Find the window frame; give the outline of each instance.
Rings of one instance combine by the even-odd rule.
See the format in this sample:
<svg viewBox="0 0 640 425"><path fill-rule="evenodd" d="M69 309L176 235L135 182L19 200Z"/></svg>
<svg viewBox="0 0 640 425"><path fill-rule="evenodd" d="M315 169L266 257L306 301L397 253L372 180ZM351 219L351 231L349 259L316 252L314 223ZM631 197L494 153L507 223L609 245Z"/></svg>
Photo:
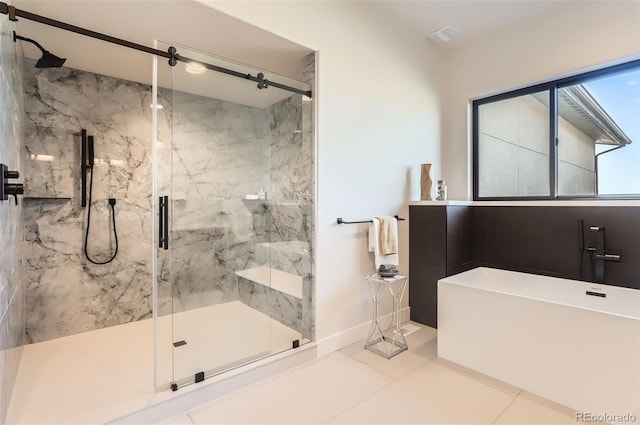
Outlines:
<svg viewBox="0 0 640 425"><path fill-rule="evenodd" d="M584 195L558 195L558 121L557 117L558 101L558 89L569 86L579 84L628 70L636 69L640 72L640 59L619 64L570 76L501 93L478 99L472 101L472 148L473 152L472 161L473 201L490 201L573 200L640 200L640 193L634 194L606 194ZM483 105L543 91L549 91L549 195L539 196L479 196L479 107Z"/></svg>

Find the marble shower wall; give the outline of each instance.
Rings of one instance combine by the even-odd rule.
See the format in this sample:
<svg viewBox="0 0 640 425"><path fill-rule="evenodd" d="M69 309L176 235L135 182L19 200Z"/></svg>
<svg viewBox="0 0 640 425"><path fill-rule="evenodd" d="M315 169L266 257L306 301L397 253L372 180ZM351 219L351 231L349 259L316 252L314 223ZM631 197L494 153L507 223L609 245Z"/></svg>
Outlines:
<svg viewBox="0 0 640 425"><path fill-rule="evenodd" d="M245 204L255 203L254 218L256 225L256 237L250 245L255 259L251 267L264 266L303 277L303 283L311 277L310 223L309 194L312 165L304 141L302 127L302 95L294 95L272 105L263 111L269 124L270 132L268 163L266 178L267 201L246 201ZM240 299L245 304L302 333L305 338L311 339L312 331L309 324L303 320L302 299L238 276L238 288ZM277 287L278 283L271 280L271 286Z"/></svg>
<svg viewBox="0 0 640 425"><path fill-rule="evenodd" d="M302 299L241 279L239 283L241 301L298 331L307 339L315 339L313 287L314 283L314 213L315 185L314 162L315 152L313 118L313 102L305 96L294 95L269 107L266 111L271 129L268 200L264 205L265 241L254 245L257 263L302 277ZM303 79L313 87L315 77L315 54L312 53L303 59Z"/></svg>
<svg viewBox="0 0 640 425"><path fill-rule="evenodd" d="M67 68L36 69L33 61L25 59L24 85L26 114L25 169L25 198L24 203L25 225L26 331L28 342L36 342L151 317L151 234L152 228L151 205L151 88L145 85ZM84 240L87 209L80 206L80 131L84 128L94 137L95 153L90 234L88 250L93 259L104 262L115 249L108 198L116 198L116 222L119 246L118 255L112 263L105 265L93 265L84 258Z"/></svg>
<svg viewBox="0 0 640 425"><path fill-rule="evenodd" d="M5 424L24 343L24 289L22 269L23 209L23 200L19 199L16 206L12 197L8 201L0 202L0 424ZM20 153L23 136L24 107L22 92L22 54L17 43L13 42L14 23L3 17L0 21L0 162L8 166L10 170L20 171L21 178L16 181L23 182L24 171Z"/></svg>
<svg viewBox="0 0 640 425"><path fill-rule="evenodd" d="M173 276L173 312L180 311L239 299L248 305L301 332L311 339L313 334L312 291L311 229L313 222L313 135L310 102L304 101L302 95L293 95L267 108L263 109L175 92L172 99L173 141L171 157L165 167L173 172L170 192L172 196L172 266L166 262L163 277ZM307 296L303 302L236 276L235 272L265 265L272 268L303 276ZM256 193L261 186L267 193L267 201L246 200L244 195ZM165 269L171 266L172 273ZM314 68L312 59L309 66Z"/></svg>
<svg viewBox="0 0 640 425"><path fill-rule="evenodd" d="M174 93L172 100L173 139L171 157L171 211L173 227L171 236L173 289L173 311L177 312L239 299L235 272L255 266L253 244L265 238L264 214L254 210L243 201L246 194L255 194L261 185L268 190L267 169L271 136L270 127L265 111L259 108L182 93Z"/></svg>
<svg viewBox="0 0 640 425"><path fill-rule="evenodd" d="M26 65L25 86L27 105L26 181L28 198L25 205L27 296L27 337L34 342L141 319L151 316L151 257L156 251L150 242L153 226L151 214L151 87L140 84L66 68L37 70L31 62ZM160 102L164 107L159 113L159 195L170 195L171 219L170 251L159 252L159 314L165 314L240 299L236 271L271 263L277 256L260 254L257 244L294 241L305 256L280 254L281 262L272 267L304 276L306 312L286 310L281 317L305 317L304 335L312 335L311 299L313 198L313 160L312 129L301 121L302 111L311 105L297 95L264 109L178 92L159 90ZM87 210L80 208L79 132L82 127L95 137L96 163L89 251L96 257L105 258L113 247L107 198L116 197L116 218L120 245L117 260L106 266L89 265L82 253ZM268 192L268 203L243 200L246 194L255 194L261 185Z"/></svg>
<svg viewBox="0 0 640 425"><path fill-rule="evenodd" d="M315 187L316 183L315 176L315 154L316 150L314 120L315 113L312 99L303 98L302 111L302 149L304 153L305 162L308 169L305 173L307 180L301 186L305 188L302 196L305 200L305 219L303 223L306 240L309 245L309 265L308 274L303 275L302 322L305 330L304 335L311 340L315 340L315 252L313 248L315 244ZM313 94L315 95L316 59L315 53L312 53L303 58L303 80L311 86Z"/></svg>

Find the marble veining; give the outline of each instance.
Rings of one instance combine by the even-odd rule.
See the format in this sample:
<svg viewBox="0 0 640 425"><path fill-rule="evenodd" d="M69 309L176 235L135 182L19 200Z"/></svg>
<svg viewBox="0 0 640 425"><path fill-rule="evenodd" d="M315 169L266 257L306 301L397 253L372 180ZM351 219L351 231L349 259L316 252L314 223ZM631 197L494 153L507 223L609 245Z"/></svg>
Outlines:
<svg viewBox="0 0 640 425"><path fill-rule="evenodd" d="M151 205L151 109L151 88L145 85L67 68L41 69L34 68L34 61L25 59L24 83L27 137L23 149L25 165L25 274L27 278L25 319L27 341L36 342L147 318L151 316L151 236L152 228ZM91 222L88 250L93 259L102 260L108 258L115 248L108 198L116 198L116 224L118 232L118 255L112 263L105 265L93 265L84 258L84 240L87 209L80 206L80 131L84 128L94 137L95 155L93 180Z"/></svg>
<svg viewBox="0 0 640 425"><path fill-rule="evenodd" d="M8 201L0 202L0 423L5 423L10 402L13 391L24 344L24 322L23 318L24 298L24 279L22 269L22 255L23 221L22 217L23 199L19 198L17 206L12 197ZM12 34L16 28L15 23L3 18L0 22L0 161L12 170L20 171L21 177L17 182L23 182L24 171L20 148L23 140L24 108L22 93L22 73L23 69L19 45L13 42Z"/></svg>
<svg viewBox="0 0 640 425"><path fill-rule="evenodd" d="M302 127L302 96L295 95L264 109L181 94L173 95L172 115L174 131L170 165L173 172L171 183L173 222L173 257L170 265L173 284L160 286L173 287L173 312L238 299L263 312L269 310L276 320L299 329L306 329L305 336L311 335L311 325L302 326L300 317L303 309L300 302L286 302L273 295L267 298L264 288L254 287L256 283L236 277L234 272L267 265L275 269L300 275L309 287L311 268L310 229L312 225L313 173L313 143L304 146ZM303 243L307 246L305 254L292 259L287 253L287 244ZM252 201L243 199L246 194L254 194L261 185L267 193L267 201ZM276 253L268 244L274 241L281 242ZM307 314L307 322L312 323L312 314Z"/></svg>
<svg viewBox="0 0 640 425"><path fill-rule="evenodd" d="M313 247L314 151L310 103L297 94L264 109L163 89L158 90L163 109L159 110L158 175L159 195L170 195L170 251L158 250L150 245L155 219L151 213L151 108L151 88L141 84L67 68L38 70L27 60L24 79L27 114L27 136L23 149L27 190L24 211L25 220L26 332L28 341L35 342L147 318L151 315L151 255L157 255L159 315L169 314L215 304L240 300L261 312L268 306L275 319L298 330L311 340L313 336ZM84 257L84 232L86 228L86 209L80 208L80 128L95 136L96 156L89 249L93 257L106 258L114 247L107 198L116 197L119 252L113 263L102 267L89 264ZM303 277L303 299L291 300L281 294L261 295L250 281L240 282L234 272L264 265ZM256 193L262 185L269 199L258 203L244 200L245 195ZM304 66L314 69L312 58ZM305 72L311 82L314 73Z"/></svg>
<svg viewBox="0 0 640 425"><path fill-rule="evenodd" d="M304 223L307 241L310 245L310 273L303 278L302 323L307 327L310 340L315 340L315 300L314 296L315 276L315 253L313 249L315 245L315 228L314 224L315 216L315 154L316 150L314 120L314 99L303 97L302 108L302 126L303 148L308 156L309 172L309 179L306 196L308 212ZM311 53L303 58L303 80L309 84L315 96L315 84L316 60L315 53Z"/></svg>
<svg viewBox="0 0 640 425"><path fill-rule="evenodd" d="M301 299L242 277L238 277L238 284L240 295L240 301L249 306L271 317L275 320L301 333L304 338L308 338L309 334L302 321L302 301Z"/></svg>

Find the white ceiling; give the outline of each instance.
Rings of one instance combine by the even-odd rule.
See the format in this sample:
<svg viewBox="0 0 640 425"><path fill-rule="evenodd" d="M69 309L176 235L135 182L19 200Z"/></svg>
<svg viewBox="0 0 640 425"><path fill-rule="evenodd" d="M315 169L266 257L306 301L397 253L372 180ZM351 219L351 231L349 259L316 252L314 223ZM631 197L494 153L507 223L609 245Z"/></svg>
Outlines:
<svg viewBox="0 0 640 425"><path fill-rule="evenodd" d="M387 0L383 1L370 2L376 7L388 18L401 22L403 27L410 29L425 38L435 31L447 26L451 26L459 31L459 35L450 43L443 47L454 47L514 25L521 21L538 16L557 8L566 6L585 0L421 0L406 1L402 0Z"/></svg>
<svg viewBox="0 0 640 425"><path fill-rule="evenodd" d="M268 79L301 88L295 81L282 76L300 79L302 72L302 60L311 50L243 22L196 2L188 0L122 1L112 0L12 0L16 8L153 48L155 38L173 45L188 46L199 51L215 53L218 57L229 58L236 62L247 63L264 70L269 70L284 76L264 75ZM148 54L24 19L18 17L18 33L22 36L34 39L54 54L67 59L64 66L147 84L152 82L152 56ZM256 84L215 72L208 72L195 76L184 72L185 63L180 63L174 68L173 87L178 90L259 107L265 107L290 95L292 93L273 88L258 91ZM190 58L198 58L217 65L256 75L258 70L231 63L221 64L219 60L184 48L178 48L178 53ZM171 88L171 68L159 66L159 84ZM21 42L25 55L36 60L41 56L39 50L30 43ZM161 64L166 64L168 59L160 58ZM162 50L166 51L167 45L163 45Z"/></svg>
<svg viewBox="0 0 640 425"><path fill-rule="evenodd" d="M192 48L297 79L301 78L302 60L311 50L224 14L192 0L12 0L16 8L151 47L155 39ZM458 45L569 3L563 0L549 1L539 0L463 1L453 0L431 1L386 1L367 1L369 7L377 8L389 19L397 21L420 37L425 38L434 31L446 26L454 26L461 34L450 46ZM39 41L46 49L59 56L68 58L64 66L144 83L151 84L152 56L105 42L82 36L20 18L17 25L19 34ZM186 78L183 71L177 71L173 86L180 90L256 106L264 107L287 96L287 92L276 89L262 90L257 97L255 84L212 72ZM39 59L39 51L31 44L22 42L25 56ZM161 68L160 83L166 87L170 87L169 66ZM274 81L295 85L293 80L273 76ZM177 51L185 56L196 55L182 48ZM230 66L243 72L247 68ZM254 76L257 71L248 69Z"/></svg>

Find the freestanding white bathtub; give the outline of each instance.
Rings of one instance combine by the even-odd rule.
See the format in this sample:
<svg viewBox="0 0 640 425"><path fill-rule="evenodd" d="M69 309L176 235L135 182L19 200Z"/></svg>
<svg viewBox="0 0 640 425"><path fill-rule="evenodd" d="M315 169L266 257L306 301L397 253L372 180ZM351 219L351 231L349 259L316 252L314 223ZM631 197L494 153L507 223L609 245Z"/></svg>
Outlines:
<svg viewBox="0 0 640 425"><path fill-rule="evenodd" d="M574 409L579 414L606 415L606 422L640 422L640 291L631 289L487 268L478 268L442 279L438 283L438 356L511 384Z"/></svg>

